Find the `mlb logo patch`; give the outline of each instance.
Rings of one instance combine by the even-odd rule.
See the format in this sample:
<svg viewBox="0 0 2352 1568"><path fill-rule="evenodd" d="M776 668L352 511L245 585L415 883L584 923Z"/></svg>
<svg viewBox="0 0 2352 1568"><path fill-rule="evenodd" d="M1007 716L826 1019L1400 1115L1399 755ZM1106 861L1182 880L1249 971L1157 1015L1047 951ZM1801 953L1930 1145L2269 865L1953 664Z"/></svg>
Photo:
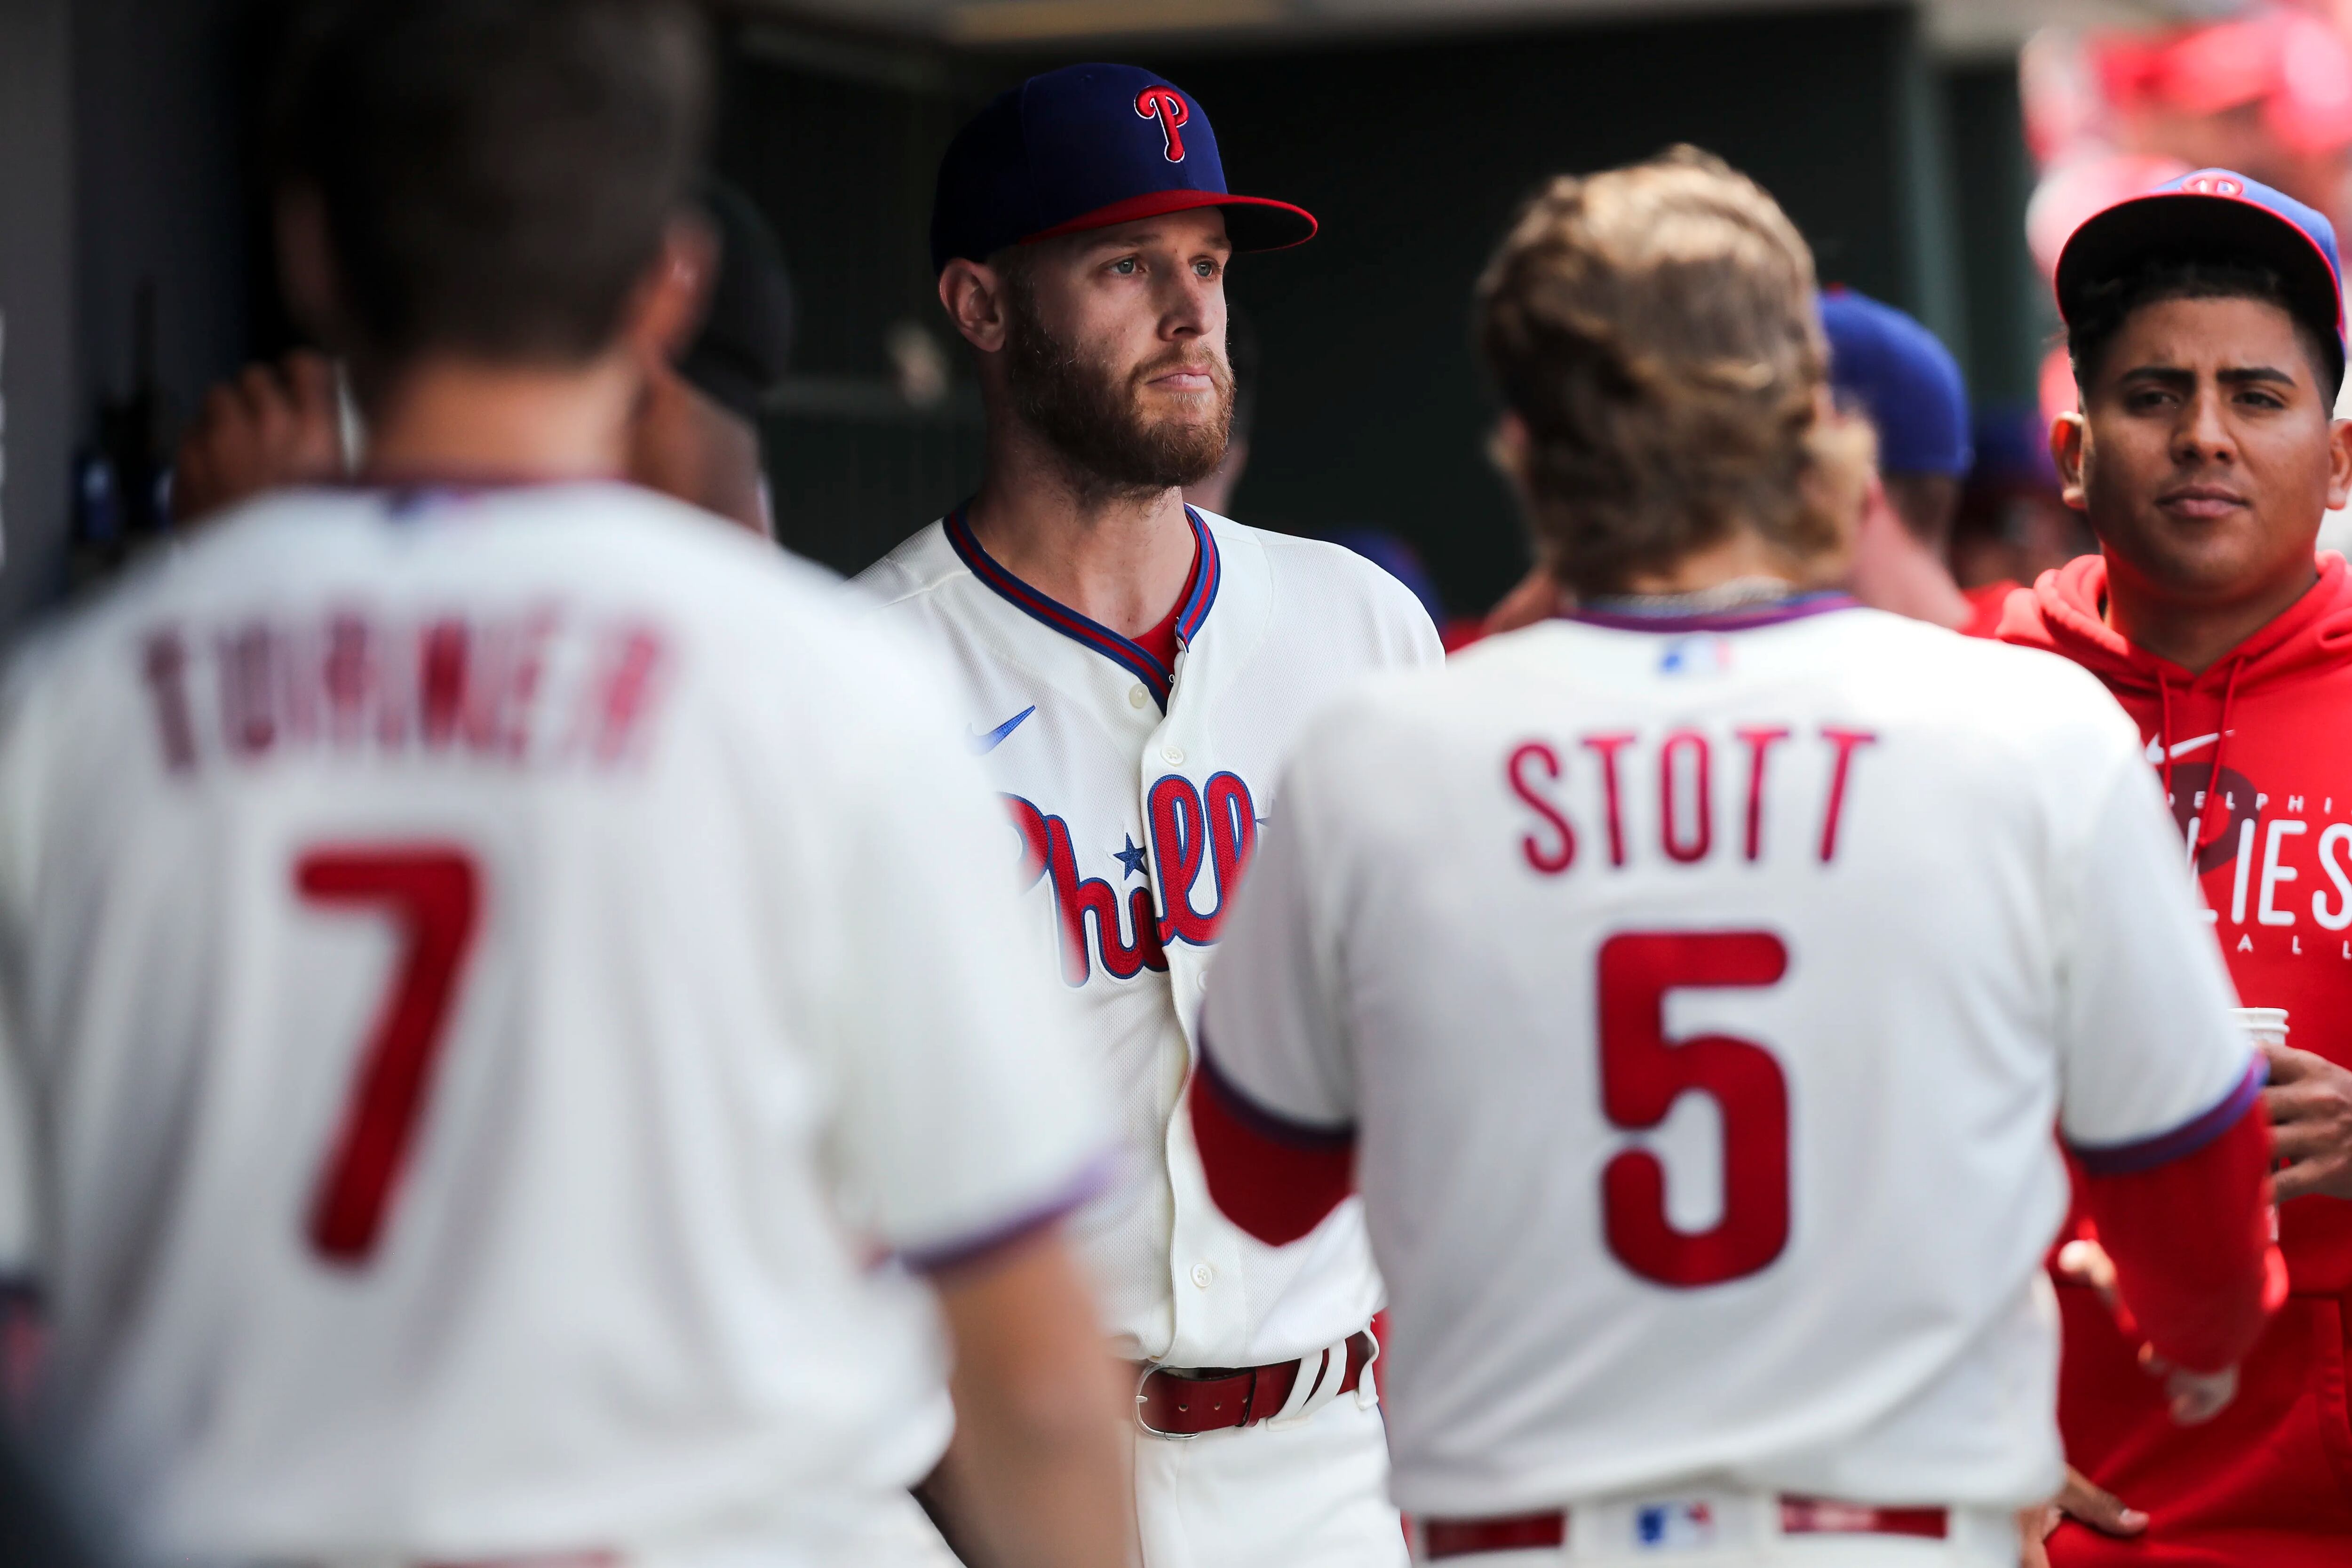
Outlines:
<svg viewBox="0 0 2352 1568"><path fill-rule="evenodd" d="M1732 661L1732 642L1727 638L1715 634L1699 634L1676 638L1667 644L1660 658L1659 672L1665 675L1690 675L1720 674L1729 671Z"/></svg>
<svg viewBox="0 0 2352 1568"><path fill-rule="evenodd" d="M1707 1502L1698 1500L1680 1500L1642 1505L1634 1514L1634 1548L1643 1552L1671 1552L1709 1547L1716 1543L1717 1521Z"/></svg>

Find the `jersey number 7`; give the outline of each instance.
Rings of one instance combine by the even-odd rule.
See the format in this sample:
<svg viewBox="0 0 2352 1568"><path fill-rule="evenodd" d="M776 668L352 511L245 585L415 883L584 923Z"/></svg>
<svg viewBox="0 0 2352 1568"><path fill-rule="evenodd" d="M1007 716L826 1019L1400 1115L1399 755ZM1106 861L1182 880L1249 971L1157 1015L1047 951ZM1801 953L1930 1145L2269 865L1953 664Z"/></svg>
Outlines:
<svg viewBox="0 0 2352 1568"><path fill-rule="evenodd" d="M415 1134L466 956L475 935L479 904L479 879L473 858L462 848L441 845L321 847L304 854L296 866L295 884L306 902L383 909L394 918L404 940L396 973L375 1018L330 1157L317 1182L307 1227L310 1244L328 1261L348 1267L364 1262L376 1247Z"/></svg>
<svg viewBox="0 0 2352 1568"><path fill-rule="evenodd" d="M1613 1125L1632 1131L1658 1127L1684 1090L1699 1089L1717 1100L1723 1128L1723 1203L1719 1223L1706 1232L1675 1230L1665 1210L1665 1171L1658 1156L1645 1150L1623 1150L1609 1161L1602 1173L1604 1231L1611 1252L1634 1274L1668 1287L1695 1288L1727 1282L1762 1270L1784 1250L1790 1232L1790 1183L1787 1085L1780 1065L1764 1047L1732 1036L1708 1035L1675 1041L1664 1034L1665 993L1680 987L1770 986L1787 973L1787 952L1780 938L1765 931L1620 933L1603 941L1598 961L1599 1066L1604 1114Z"/></svg>

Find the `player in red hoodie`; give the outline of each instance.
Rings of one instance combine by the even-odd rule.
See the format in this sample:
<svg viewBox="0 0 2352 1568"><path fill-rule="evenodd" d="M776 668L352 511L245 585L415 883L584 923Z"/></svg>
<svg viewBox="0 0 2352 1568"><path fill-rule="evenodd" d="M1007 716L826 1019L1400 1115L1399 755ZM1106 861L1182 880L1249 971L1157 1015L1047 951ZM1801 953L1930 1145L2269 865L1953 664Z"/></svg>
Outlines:
<svg viewBox="0 0 2352 1568"><path fill-rule="evenodd" d="M2064 1285L2061 1421L2072 1462L2150 1516L2146 1534L2126 1542L2067 1522L2047 1542L2054 1568L2110 1564L2312 1566L2352 1563L2352 1420L2347 1411L2347 1342L2352 1331L2352 581L2340 556L2314 557L2321 514L2352 495L2352 426L2330 418L2345 363L2340 272L2332 228L2318 214L2239 175L2208 169L2095 215L2070 239L2056 277L2084 411L2060 419L2052 439L2069 503L2084 510L2103 551L2052 572L2010 603L2000 637L2073 658L2099 676L2141 725L2243 1004L2286 1008L2295 1049L2273 1049L2266 1100L2281 1162L2274 1183L2292 1295L2246 1363L2239 1399L2209 1426L2179 1426L2095 1290Z"/></svg>

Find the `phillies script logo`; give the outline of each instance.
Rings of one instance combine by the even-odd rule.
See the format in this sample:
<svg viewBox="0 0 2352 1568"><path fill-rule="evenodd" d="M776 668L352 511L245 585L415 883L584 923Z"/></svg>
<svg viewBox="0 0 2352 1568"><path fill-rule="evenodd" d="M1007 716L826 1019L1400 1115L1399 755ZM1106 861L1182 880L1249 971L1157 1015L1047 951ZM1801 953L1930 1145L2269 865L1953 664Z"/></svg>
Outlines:
<svg viewBox="0 0 2352 1568"><path fill-rule="evenodd" d="M1163 86L1154 86L1143 89L1135 101L1135 110L1140 119L1158 119L1163 135L1164 156L1170 163L1182 163L1186 156L1180 128L1189 121L1189 107L1184 98L1173 89Z"/></svg>
<svg viewBox="0 0 2352 1568"><path fill-rule="evenodd" d="M1063 979L1072 987L1086 984L1096 958L1109 975L1127 980L1145 969L1166 971L1165 943L1175 941L1203 946L1215 942L1233 892L1254 854L1256 821L1253 798L1244 782L1232 773L1219 773L1200 791L1187 778L1171 774L1153 784L1147 799L1148 874L1139 868L1147 855L1138 853L1127 875L1146 875L1144 884L1127 889L1123 921L1121 891L1102 877L1080 877L1073 837L1066 818L1047 816L1024 798L1003 795L1024 847L1019 886L1024 890L1050 875L1061 930ZM1215 901L1204 911L1196 906L1193 894L1205 875ZM1150 884L1156 875L1166 916L1157 915Z"/></svg>

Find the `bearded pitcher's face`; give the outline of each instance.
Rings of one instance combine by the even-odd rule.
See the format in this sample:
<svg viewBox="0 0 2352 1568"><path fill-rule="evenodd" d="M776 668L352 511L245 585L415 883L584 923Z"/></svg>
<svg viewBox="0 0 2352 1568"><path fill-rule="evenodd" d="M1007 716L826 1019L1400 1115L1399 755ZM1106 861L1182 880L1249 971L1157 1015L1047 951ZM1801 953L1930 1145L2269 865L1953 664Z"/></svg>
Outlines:
<svg viewBox="0 0 2352 1568"><path fill-rule="evenodd" d="M1007 270L1005 368L1009 393L1019 416L1076 465L1114 489L1157 491L1196 483L1214 472L1225 451L1233 416L1233 383L1225 350L1224 268L1231 250L1221 213L1204 208L1025 246Z"/></svg>

